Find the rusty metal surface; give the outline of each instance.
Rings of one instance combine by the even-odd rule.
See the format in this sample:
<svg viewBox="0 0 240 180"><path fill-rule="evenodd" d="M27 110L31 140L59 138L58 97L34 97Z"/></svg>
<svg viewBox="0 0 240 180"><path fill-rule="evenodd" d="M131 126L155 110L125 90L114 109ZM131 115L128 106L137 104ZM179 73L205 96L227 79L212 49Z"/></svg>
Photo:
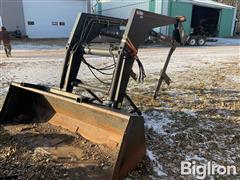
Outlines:
<svg viewBox="0 0 240 180"><path fill-rule="evenodd" d="M0 122L9 122L14 121L15 118L24 115L25 118L17 123L28 123L32 121L39 122L48 122L52 124L80 134L85 138L97 144L105 144L114 151L116 151L117 156L115 161L115 165L111 173L110 179L122 179L129 171L135 167L145 154L146 150L144 131L144 124L142 116L131 116L118 111L114 111L105 107L99 106L93 104L79 103L76 100L78 96L72 95L68 98L66 93L60 93L62 92L57 90L51 91L53 90L46 91L33 88L24 87L19 84L11 84L9 90L8 94L0 114Z"/></svg>

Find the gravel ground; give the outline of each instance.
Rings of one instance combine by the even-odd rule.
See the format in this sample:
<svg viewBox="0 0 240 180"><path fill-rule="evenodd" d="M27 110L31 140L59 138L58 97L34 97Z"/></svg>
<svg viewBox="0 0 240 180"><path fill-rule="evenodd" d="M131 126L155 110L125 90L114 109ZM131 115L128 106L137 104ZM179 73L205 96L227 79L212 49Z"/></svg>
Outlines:
<svg viewBox="0 0 240 180"><path fill-rule="evenodd" d="M129 91L133 92L132 97L143 112L145 120L146 139L148 148L147 152L147 156L143 162L139 164L138 168L129 174L129 179L133 179L141 177L148 179L180 179L185 177L180 176L180 163L185 160L192 161L201 164L211 161L220 165L236 165L238 173L240 170L240 87L240 51L239 46L231 45L226 46L194 47L181 47L176 50L171 61L167 72L172 81L170 86L164 85L157 101L151 98L155 90L160 70L168 53L169 48L148 48L140 49L139 56L146 70L147 78L143 84L138 84L133 81L130 82ZM6 59L2 53L0 56L0 108L6 95L10 81L14 81L45 84L45 85L54 86L58 85L62 68L64 53L64 49L60 47L50 48L31 49L18 47L17 51L13 51L13 58ZM65 164L53 161L48 157L36 156L41 159L36 162L31 159L38 146L32 148L16 139L9 129L1 127L0 132L0 167L8 167L7 169L0 168L0 176L21 176L27 173L29 178L37 176L41 178L51 177L56 179L60 177L72 179L79 177L79 175ZM89 62L101 66L111 62L111 60L106 61L105 58L88 56ZM91 77L86 67L83 67L79 76L86 80L96 83ZM188 175L188 179L194 178ZM235 179L237 177L226 177ZM37 170L40 173L34 174ZM46 167L50 170L46 172Z"/></svg>
<svg viewBox="0 0 240 180"><path fill-rule="evenodd" d="M30 124L18 125L5 125L4 128L0 126L0 138L1 142L0 147L0 162L1 166L0 173L0 177L16 177L19 179L58 179L65 178L72 179L76 178L83 179L92 179L96 177L100 178L100 174L104 173L102 178L111 172L116 158L116 152L114 152L108 148L101 145L96 145L88 141L79 135L75 134L51 125L48 123L28 123Z"/></svg>

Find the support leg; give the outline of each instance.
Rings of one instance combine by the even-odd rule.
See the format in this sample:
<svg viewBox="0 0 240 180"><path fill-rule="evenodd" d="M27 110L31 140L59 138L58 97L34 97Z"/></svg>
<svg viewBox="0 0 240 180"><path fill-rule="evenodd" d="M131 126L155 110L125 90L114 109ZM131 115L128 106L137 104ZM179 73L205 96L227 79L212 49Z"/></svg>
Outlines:
<svg viewBox="0 0 240 180"><path fill-rule="evenodd" d="M176 48L174 45L170 50L167 58L163 68L160 74L160 76L156 90L154 95L154 99L156 99L158 95L160 89L163 81L165 81L169 86L170 82L170 78L167 76L166 71L172 55Z"/></svg>

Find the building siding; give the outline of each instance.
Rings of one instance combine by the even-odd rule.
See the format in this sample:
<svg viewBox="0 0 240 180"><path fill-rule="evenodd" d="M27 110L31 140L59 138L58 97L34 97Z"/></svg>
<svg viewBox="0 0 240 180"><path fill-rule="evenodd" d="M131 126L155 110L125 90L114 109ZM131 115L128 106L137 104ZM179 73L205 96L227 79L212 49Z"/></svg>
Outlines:
<svg viewBox="0 0 240 180"><path fill-rule="evenodd" d="M187 20L187 21L183 23L184 28L187 33L190 34L191 32L191 23L192 15L193 3L192 5L191 1L187 2L176 1L170 0L168 11L169 12L168 15L174 17L181 15L186 16ZM235 9L233 8L223 8L222 7L221 12L219 19L219 22L218 27L219 25L219 30L218 37L226 37L231 36L233 35L232 31L233 25L233 19ZM171 33L173 29L173 27L172 25L169 29L169 33ZM211 8L213 7L211 6L210 6Z"/></svg>
<svg viewBox="0 0 240 180"><path fill-rule="evenodd" d="M162 14L163 1L161 0L156 0L155 3L155 13Z"/></svg>
<svg viewBox="0 0 240 180"><path fill-rule="evenodd" d="M169 14L169 12L170 0L162 0L162 4L161 13L160 14L168 16ZM167 26L161 28L161 33L166 34L164 35L168 35L169 27Z"/></svg>
<svg viewBox="0 0 240 180"><path fill-rule="evenodd" d="M178 16L185 16L187 20L187 21L183 23L184 28L187 33L190 33L191 29L192 10L193 6L192 4L188 3L177 2L171 1L169 5L169 16L175 17ZM170 35L171 34L173 30L173 26L170 26L169 31Z"/></svg>
<svg viewBox="0 0 240 180"><path fill-rule="evenodd" d="M25 17L26 34L31 38L67 38L71 31L78 13L83 12L87 12L88 8L87 2L82 0L62 0L58 2L54 1L48 1L46 4L46 1L40 1L34 0L36 1L23 0L23 5ZM60 25L60 22L64 22L64 25ZM29 24L30 21L34 25Z"/></svg>
<svg viewBox="0 0 240 180"><path fill-rule="evenodd" d="M118 1L120 0L113 0L109 1L103 1L101 4L101 12L97 13L102 15L116 17L121 18L125 18L125 19L129 17L132 11L132 9L136 8L144 10L149 11L149 0L137 0L133 1L125 0Z"/></svg>
<svg viewBox="0 0 240 180"><path fill-rule="evenodd" d="M96 9L97 14L102 15L102 3L100 1L97 5L97 11Z"/></svg>
<svg viewBox="0 0 240 180"><path fill-rule="evenodd" d="M232 24L234 13L235 12L234 9L222 9L221 11L219 25L219 36L222 37L232 36L232 30L233 22Z"/></svg>
<svg viewBox="0 0 240 180"><path fill-rule="evenodd" d="M56 3L55 1L21 0L0 0L0 16L2 17L3 23L9 31L15 31L18 26L23 35L27 35L31 38L57 38L68 37L76 17L79 12L90 12L92 4L96 4L96 0L60 0ZM109 1L103 1L96 6L96 12L103 15L124 18L128 18L130 15L133 8L136 8L157 13L174 17L179 15L183 15L187 17L187 22L184 23L184 27L187 33L190 33L191 29L191 22L193 5L191 1L183 2L176 0L136 0L132 1L126 0L111 0ZM235 9L227 8L222 8L219 21L219 36L222 37L231 36L232 34L234 24L233 22ZM167 26L156 30L165 34L171 34L173 27L168 28ZM51 22L61 22L61 21L65 22L65 26L53 26ZM35 25L29 25L27 21L34 21Z"/></svg>
<svg viewBox="0 0 240 180"><path fill-rule="evenodd" d="M192 17L193 1L189 0L184 1L174 0L137 0L133 1L125 0L111 0L107 1L102 1L101 6L101 14L109 16L124 18L128 18L133 8L143 9L148 11L157 13L174 17L181 15L186 16L187 20L185 23L183 23L186 32L191 34L191 23ZM234 9L230 7L224 8L224 4L223 6L218 5L218 8L221 7L222 14L220 15L221 21L219 21L219 36L221 37L228 36L232 36L234 13ZM171 34L174 26L168 27L167 26L157 30L164 34ZM209 7L214 7L213 3L209 3ZM203 6L208 7L207 2Z"/></svg>
<svg viewBox="0 0 240 180"><path fill-rule="evenodd" d="M152 12L156 12L156 0L149 0L149 11Z"/></svg>
<svg viewBox="0 0 240 180"><path fill-rule="evenodd" d="M7 30L9 31L13 31L17 30L17 26L18 27L22 34L25 35L25 29L24 16L22 0L0 0L0 15L2 18L3 25L6 26Z"/></svg>

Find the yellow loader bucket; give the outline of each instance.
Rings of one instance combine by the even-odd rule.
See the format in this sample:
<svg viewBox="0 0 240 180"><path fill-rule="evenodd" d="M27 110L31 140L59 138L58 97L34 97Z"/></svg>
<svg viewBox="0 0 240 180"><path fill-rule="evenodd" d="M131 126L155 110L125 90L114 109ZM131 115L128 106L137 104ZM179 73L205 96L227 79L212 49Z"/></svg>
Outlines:
<svg viewBox="0 0 240 180"><path fill-rule="evenodd" d="M129 171L136 167L137 163L141 161L146 152L146 148L144 130L144 121L142 116L133 116L98 105L79 102L79 96L71 93L63 92L59 90L35 86L24 86L24 84L12 83L10 87L0 115L0 123L10 123L19 116L23 116L28 117L28 122L24 120L16 122L19 123L29 123L29 119L35 122L48 122L56 126L59 126L74 133L76 132L88 140L96 144L100 144L104 145L116 154L114 158L114 166L107 172L103 172L102 179L121 179L125 177ZM98 177L102 177L100 173Z"/></svg>

